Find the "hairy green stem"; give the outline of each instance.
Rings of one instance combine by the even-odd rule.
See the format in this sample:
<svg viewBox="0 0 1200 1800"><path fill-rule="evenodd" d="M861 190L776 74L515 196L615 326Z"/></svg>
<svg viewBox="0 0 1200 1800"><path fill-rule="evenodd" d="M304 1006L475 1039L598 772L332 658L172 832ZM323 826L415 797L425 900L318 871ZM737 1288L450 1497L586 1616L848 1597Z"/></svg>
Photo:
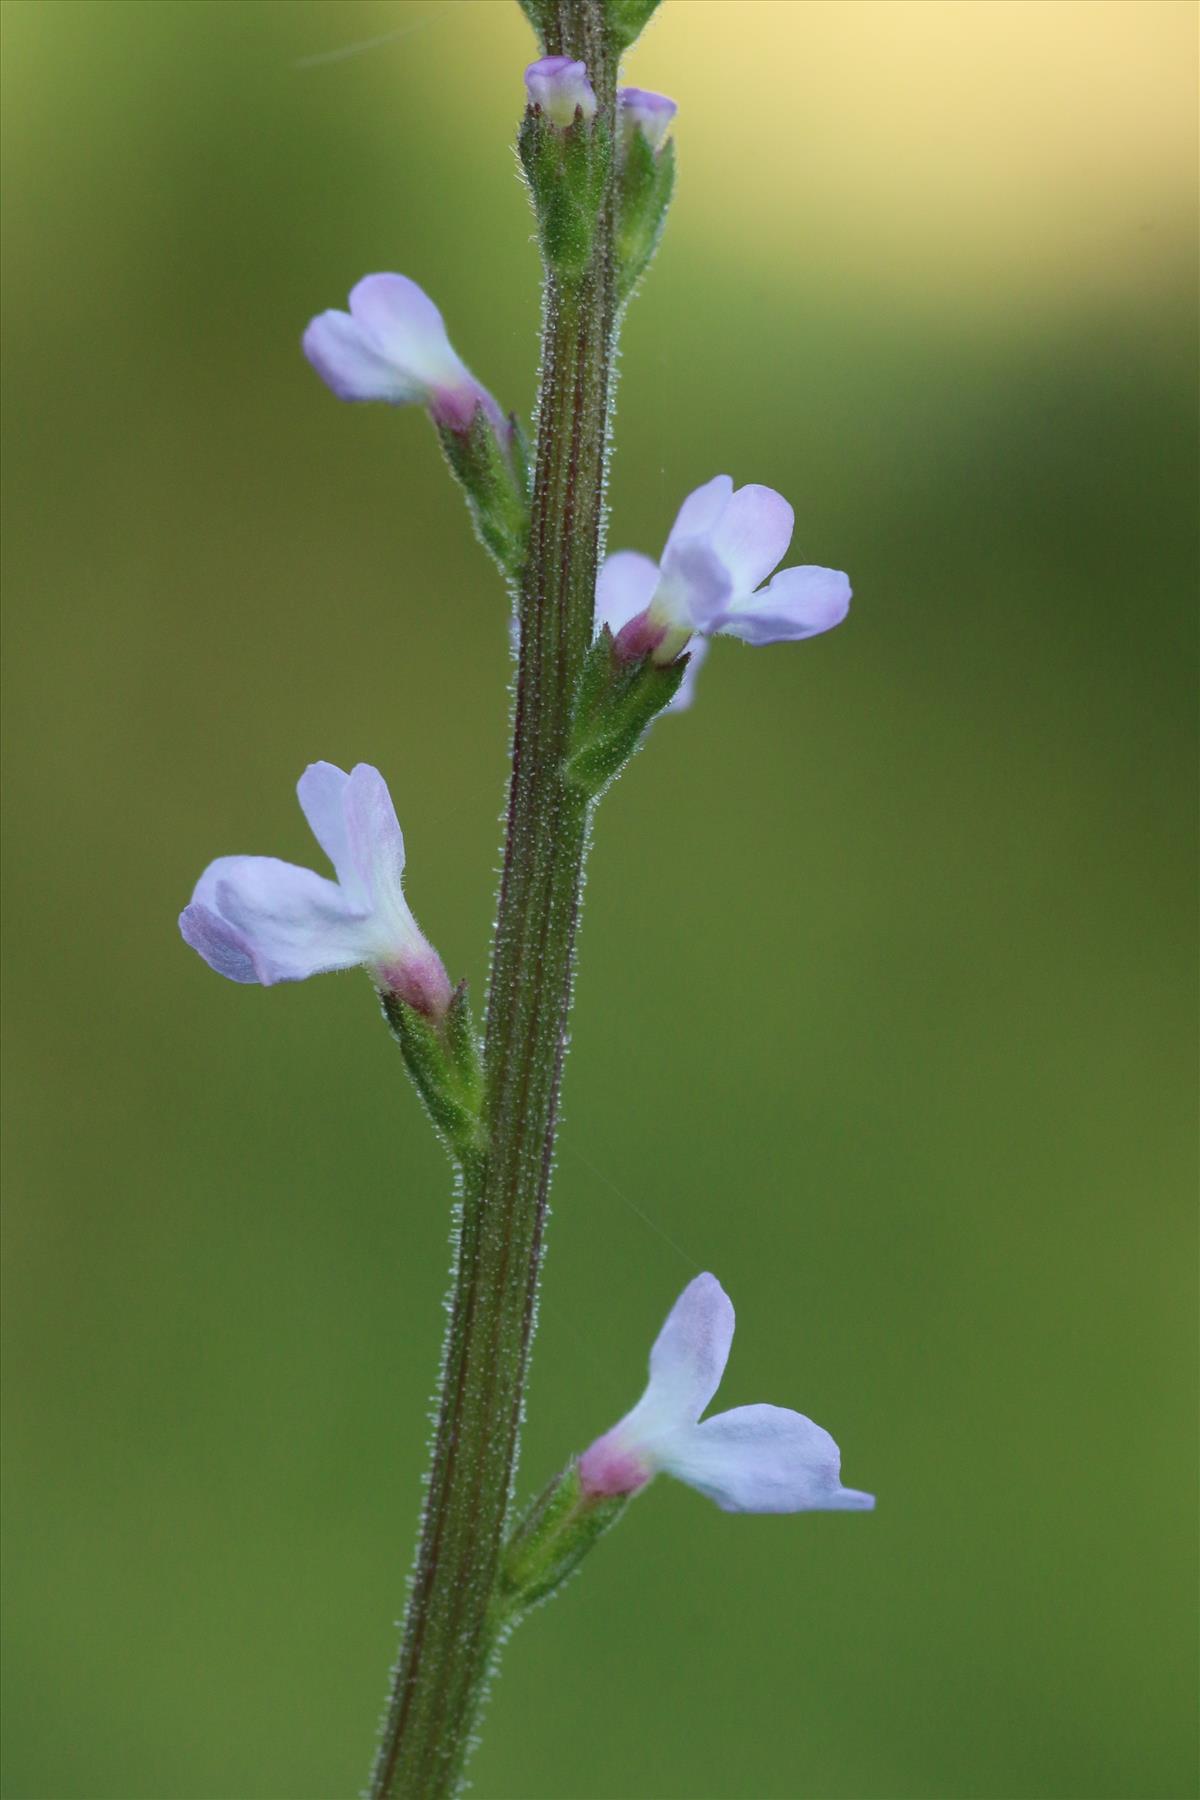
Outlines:
<svg viewBox="0 0 1200 1800"><path fill-rule="evenodd" d="M563 776L574 694L592 633L596 573L602 533L604 475L616 317L611 190L603 204L592 263L582 279L569 287L547 277L530 542L520 601L521 638L505 848L485 1032L486 1149L463 1165L461 1229L435 1445L404 1637L372 1790L375 1800L436 1800L457 1790L496 1645L495 1598L499 1560L512 1492L543 1241L590 804ZM547 50L586 60L602 116L613 126L615 69L606 38L603 0L558 0L547 31Z"/></svg>

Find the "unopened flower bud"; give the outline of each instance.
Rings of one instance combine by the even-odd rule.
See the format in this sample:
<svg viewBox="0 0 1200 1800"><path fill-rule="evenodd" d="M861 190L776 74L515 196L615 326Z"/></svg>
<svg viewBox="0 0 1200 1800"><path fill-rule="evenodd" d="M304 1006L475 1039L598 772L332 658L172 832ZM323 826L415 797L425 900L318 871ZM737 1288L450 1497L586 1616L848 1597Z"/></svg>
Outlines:
<svg viewBox="0 0 1200 1800"><path fill-rule="evenodd" d="M640 129L652 149L656 150L662 145L671 122L677 110L677 103L665 96L651 91L630 87L619 90L617 95L618 125L624 137Z"/></svg>
<svg viewBox="0 0 1200 1800"><path fill-rule="evenodd" d="M552 125L564 128L575 122L577 109L585 122L592 120L597 112L596 98L588 77L585 63L563 56L546 56L529 65L525 72L525 83L530 104L539 108Z"/></svg>

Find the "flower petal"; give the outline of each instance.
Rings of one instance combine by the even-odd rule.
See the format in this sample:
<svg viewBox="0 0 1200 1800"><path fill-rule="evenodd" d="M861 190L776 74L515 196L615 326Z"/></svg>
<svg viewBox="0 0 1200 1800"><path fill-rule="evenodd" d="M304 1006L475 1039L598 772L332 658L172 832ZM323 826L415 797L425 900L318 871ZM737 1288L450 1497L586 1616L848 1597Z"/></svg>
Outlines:
<svg viewBox="0 0 1200 1800"><path fill-rule="evenodd" d="M733 481L729 475L718 475L689 495L682 504L668 538L663 560L665 564L669 551L689 538L708 532L714 525L733 495Z"/></svg>
<svg viewBox="0 0 1200 1800"><path fill-rule="evenodd" d="M634 551L620 551L607 556L601 568L597 579L595 620L597 629L607 624L614 636L649 605L659 579L659 566L649 557Z"/></svg>
<svg viewBox="0 0 1200 1800"><path fill-rule="evenodd" d="M369 916L333 882L313 872L270 857L236 856L217 859L200 877L188 913L200 908L230 930L222 935L223 950L211 919L192 918L183 934L213 967L237 980L257 979L264 985L305 978L319 972L352 967L367 960L370 951ZM253 977L223 966L208 953L214 947L233 966L235 951L243 949L253 968Z"/></svg>
<svg viewBox="0 0 1200 1800"><path fill-rule="evenodd" d="M455 430L469 430L477 406L482 406L504 444L509 440L509 426L496 399L476 380L452 346L441 313L419 285L403 275L382 272L361 278L349 296L350 311L366 337L412 385L412 397L429 406L438 422Z"/></svg>
<svg viewBox="0 0 1200 1800"><path fill-rule="evenodd" d="M851 586L845 573L816 566L799 566L781 571L765 588L732 605L714 629L754 645L803 639L833 628L847 616L851 597Z"/></svg>
<svg viewBox="0 0 1200 1800"><path fill-rule="evenodd" d="M739 596L748 595L772 572L786 551L794 529L794 511L790 504L774 490L757 484L746 484L734 494L711 529L709 542L729 572L734 592Z"/></svg>
<svg viewBox="0 0 1200 1800"><path fill-rule="evenodd" d="M439 309L419 285L407 277L393 272L367 275L358 281L349 295L350 312L368 340L387 359L426 380L431 372L442 373L447 365L461 366L450 344L445 324Z"/></svg>
<svg viewBox="0 0 1200 1800"><path fill-rule="evenodd" d="M712 632L731 611L735 595L729 571L707 537L697 536L670 545L665 553L661 579L651 611L651 618L666 621L684 631Z"/></svg>
<svg viewBox="0 0 1200 1800"><path fill-rule="evenodd" d="M672 1308L651 1351L649 1360L650 1380L635 1409L616 1427L624 1442L649 1449L657 1459L659 1443L697 1420L718 1388L729 1354L736 1320L731 1302L715 1276L705 1272L688 1284Z"/></svg>
<svg viewBox="0 0 1200 1800"><path fill-rule="evenodd" d="M207 905L194 900L180 915L179 926L184 939L212 969L230 979L242 983L253 984L259 981L250 944L243 934L227 923Z"/></svg>
<svg viewBox="0 0 1200 1800"><path fill-rule="evenodd" d="M369 764L356 764L347 781L343 801L349 855L359 882L375 909L385 909L402 891L402 877L405 865L404 841L387 784L378 770Z"/></svg>
<svg viewBox="0 0 1200 1800"><path fill-rule="evenodd" d="M860 1510L874 1508L874 1496L843 1488L840 1482L840 1451L828 1433L806 1417L788 1409L762 1404L732 1409L680 1433L658 1453L661 1467L711 1498L725 1511L779 1513L806 1510Z"/></svg>
<svg viewBox="0 0 1200 1800"><path fill-rule="evenodd" d="M298 799L313 835L335 869L340 884L350 897L361 894L365 907L368 899L351 852L344 811L345 794L350 778L343 770L327 762L316 762L307 768L297 784Z"/></svg>
<svg viewBox="0 0 1200 1800"><path fill-rule="evenodd" d="M329 310L313 318L303 335L302 344L304 353L315 370L337 397L349 401L383 401L394 405L424 400L424 389L404 371L396 368L365 336L359 324L344 311Z"/></svg>

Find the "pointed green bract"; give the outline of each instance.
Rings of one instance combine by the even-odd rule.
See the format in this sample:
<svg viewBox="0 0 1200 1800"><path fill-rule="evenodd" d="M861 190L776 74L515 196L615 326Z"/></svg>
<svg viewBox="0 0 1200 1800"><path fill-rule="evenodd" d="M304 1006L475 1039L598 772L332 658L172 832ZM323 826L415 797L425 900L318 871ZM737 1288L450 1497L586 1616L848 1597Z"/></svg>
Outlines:
<svg viewBox="0 0 1200 1800"><path fill-rule="evenodd" d="M658 6L660 0L607 0L607 17L610 36L614 49L620 54L638 38Z"/></svg>
<svg viewBox="0 0 1200 1800"><path fill-rule="evenodd" d="M686 655L660 666L647 657L637 662L625 662L617 657L612 633L605 625L590 650L579 684L570 750L565 769L566 779L594 800L620 772L640 745L648 724L674 700L686 671Z"/></svg>
<svg viewBox="0 0 1200 1800"><path fill-rule="evenodd" d="M583 1492L575 1460L547 1486L516 1526L506 1543L495 1598L496 1624L511 1624L528 1610L546 1600L575 1573L592 1546L616 1523L628 1504L628 1497L589 1499Z"/></svg>
<svg viewBox="0 0 1200 1800"><path fill-rule="evenodd" d="M612 49L619 55L636 40L657 8L660 0L603 0L602 8ZM560 48L561 34L559 18L560 7L556 0L518 0L519 5L533 28L543 49Z"/></svg>
<svg viewBox="0 0 1200 1800"><path fill-rule="evenodd" d="M438 425L438 433L446 458L464 491L476 533L508 579L518 580L524 560L528 536L530 507L527 447L516 415L510 416L511 443L506 447L500 440L492 421L479 406L468 431L462 432Z"/></svg>
<svg viewBox="0 0 1200 1800"><path fill-rule="evenodd" d="M627 300L652 259L662 235L674 185L675 173L674 140L668 139L656 152L642 130L633 130L623 148L617 181L617 221L615 239L619 299Z"/></svg>
<svg viewBox="0 0 1200 1800"><path fill-rule="evenodd" d="M411 1078L437 1132L455 1161L463 1165L486 1147L482 1115L484 1085L479 1043L464 981L455 990L451 1004L437 1027L396 995L381 992L383 1013L400 1047Z"/></svg>
<svg viewBox="0 0 1200 1800"><path fill-rule="evenodd" d="M585 120L580 116L568 127L555 126L539 109L528 108L518 137L518 150L537 214L542 251L547 268L568 284L578 282L591 263L612 154L612 134L604 118Z"/></svg>

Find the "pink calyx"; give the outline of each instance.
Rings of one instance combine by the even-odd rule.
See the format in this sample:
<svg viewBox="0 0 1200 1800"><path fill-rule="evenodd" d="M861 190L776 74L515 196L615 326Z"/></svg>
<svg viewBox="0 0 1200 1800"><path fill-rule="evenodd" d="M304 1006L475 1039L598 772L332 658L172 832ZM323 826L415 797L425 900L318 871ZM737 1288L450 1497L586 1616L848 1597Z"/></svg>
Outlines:
<svg viewBox="0 0 1200 1800"><path fill-rule="evenodd" d="M390 962L377 968L378 983L384 990L397 996L414 1009L435 1023L445 1016L453 995L453 988L439 956L430 948L426 952Z"/></svg>
<svg viewBox="0 0 1200 1800"><path fill-rule="evenodd" d="M652 618L648 608L628 621L617 634L614 645L615 654L621 662L639 662L659 649L667 635L667 627Z"/></svg>
<svg viewBox="0 0 1200 1800"><path fill-rule="evenodd" d="M595 1441L580 1458L578 1467L581 1486L585 1498L597 1499L631 1495L648 1483L654 1473L637 1454L621 1444L615 1433L609 1433Z"/></svg>

